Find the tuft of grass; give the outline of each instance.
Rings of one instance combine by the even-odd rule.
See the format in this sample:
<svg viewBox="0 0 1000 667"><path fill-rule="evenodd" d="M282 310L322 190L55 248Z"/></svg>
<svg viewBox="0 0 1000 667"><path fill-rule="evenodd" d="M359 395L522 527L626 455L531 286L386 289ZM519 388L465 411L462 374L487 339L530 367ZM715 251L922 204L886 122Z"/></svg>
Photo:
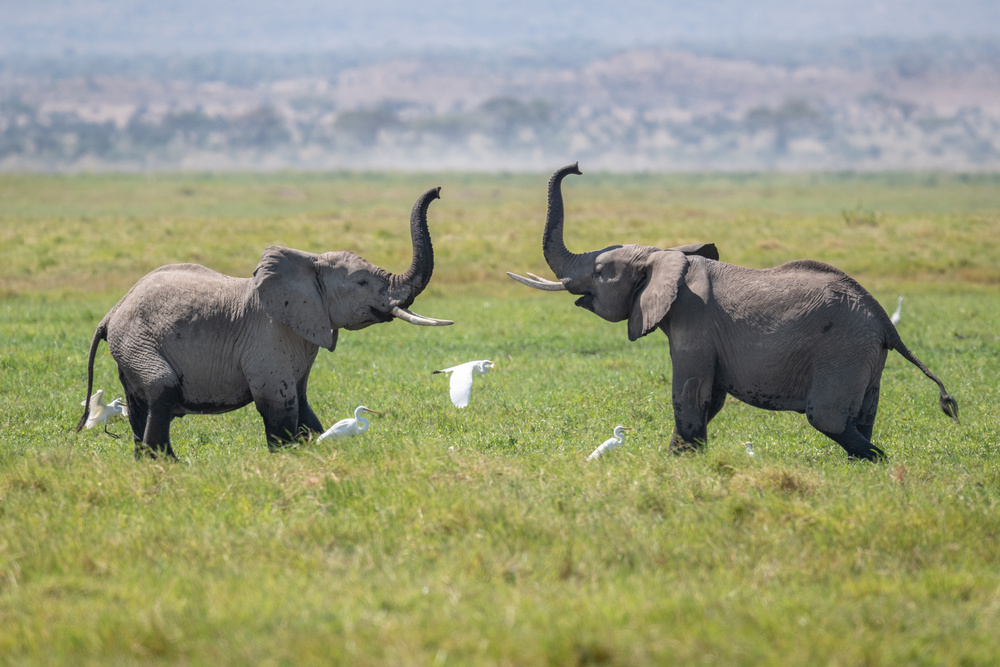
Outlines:
<svg viewBox="0 0 1000 667"><path fill-rule="evenodd" d="M0 177L3 268L0 315L0 654L13 663L45 663L640 664L989 663L997 653L999 512L1000 299L994 263L1000 206L990 177L854 176L584 176L567 183L567 242L577 251L624 240L672 245L714 238L726 257L759 266L807 255L843 266L887 304L906 293L901 336L960 402L961 426L939 413L936 386L896 354L888 357L874 439L890 458L880 465L852 461L797 414L764 412L731 400L712 423L705 452L677 457L666 453L671 431L669 355L662 335L629 343L623 329L574 307L568 295L535 293L507 283L502 270L538 270L545 177L533 175L282 174L274 175ZM125 423L76 434L92 328L132 282L160 262L192 260L248 276L265 244L277 242L312 250L349 247L395 271L406 267L409 249L405 223L413 199L432 184L446 187L430 212L437 264L431 285L414 306L421 313L457 320L453 328L418 328L398 322L342 334L335 354L321 351L310 379L310 399L326 425L363 403L380 412L366 435L343 442L314 442L271 455L254 409L175 420L172 435L182 463L134 462ZM497 369L475 381L470 408L456 411L447 398L447 379L430 370L475 358L493 358ZM860 198L882 214L878 226L845 227L838 211ZM624 446L589 464L584 459L618 422L634 427ZM95 367L95 386L120 394L114 362L103 345Z"/></svg>

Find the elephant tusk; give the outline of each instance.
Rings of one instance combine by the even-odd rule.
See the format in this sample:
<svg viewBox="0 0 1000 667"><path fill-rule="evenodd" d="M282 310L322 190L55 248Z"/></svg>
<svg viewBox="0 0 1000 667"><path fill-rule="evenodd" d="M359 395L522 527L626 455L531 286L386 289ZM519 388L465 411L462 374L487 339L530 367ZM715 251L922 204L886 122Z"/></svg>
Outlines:
<svg viewBox="0 0 1000 667"><path fill-rule="evenodd" d="M527 273L530 278L526 278L510 272L506 274L516 281L539 290L552 291L563 291L567 289L565 285L560 282L550 281L539 277L531 273Z"/></svg>
<svg viewBox="0 0 1000 667"><path fill-rule="evenodd" d="M455 323L450 320L443 320L425 317L414 313L398 306L393 308L391 312L393 316L415 325L426 326L446 326Z"/></svg>

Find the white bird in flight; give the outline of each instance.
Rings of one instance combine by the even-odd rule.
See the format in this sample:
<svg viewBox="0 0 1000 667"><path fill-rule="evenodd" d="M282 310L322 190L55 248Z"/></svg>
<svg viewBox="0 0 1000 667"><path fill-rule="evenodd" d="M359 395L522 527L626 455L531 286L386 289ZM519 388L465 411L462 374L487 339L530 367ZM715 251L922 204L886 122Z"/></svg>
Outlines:
<svg viewBox="0 0 1000 667"><path fill-rule="evenodd" d="M104 430L109 436L118 437L116 434L112 433L107 430L107 422L112 417L122 415L127 415L127 408L122 399L116 398L112 400L110 404L103 403L103 389L98 389L89 400L89 415L84 427L90 429L102 422L104 423ZM83 401L81 405L87 406L87 401Z"/></svg>
<svg viewBox="0 0 1000 667"><path fill-rule="evenodd" d="M597 447L587 458L587 461L595 460L608 451L620 446L624 443L624 431L631 431L630 427L619 425L613 429L614 437L610 438Z"/></svg>
<svg viewBox="0 0 1000 667"><path fill-rule="evenodd" d="M353 418L346 418L337 422L318 437L317 440L332 439L340 439L350 437L361 434L367 431L369 427L369 422L361 413L365 412L375 414L379 413L362 405L355 409Z"/></svg>
<svg viewBox="0 0 1000 667"><path fill-rule="evenodd" d="M894 326L898 325L901 319L901 307L903 300L903 296L899 296L897 300L897 305L895 310L890 317L891 322Z"/></svg>
<svg viewBox="0 0 1000 667"><path fill-rule="evenodd" d="M451 373L450 382L450 397L454 405L458 408L463 408L467 406L470 399L473 380L473 375L484 375L494 367L494 362L487 360L477 360L468 362L444 369L432 371L434 374L441 373Z"/></svg>

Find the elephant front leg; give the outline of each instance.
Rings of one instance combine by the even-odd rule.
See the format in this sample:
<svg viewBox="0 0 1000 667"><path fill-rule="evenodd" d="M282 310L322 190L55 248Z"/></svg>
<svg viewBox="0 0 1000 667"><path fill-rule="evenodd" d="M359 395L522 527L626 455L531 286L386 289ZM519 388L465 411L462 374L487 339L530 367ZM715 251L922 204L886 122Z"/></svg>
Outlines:
<svg viewBox="0 0 1000 667"><path fill-rule="evenodd" d="M324 430L320 421L309 404L306 393L307 383L306 378L299 383L298 390L298 413L297 430L299 437L305 438L310 436L310 433L317 434L322 433Z"/></svg>
<svg viewBox="0 0 1000 667"><path fill-rule="evenodd" d="M250 385L250 392L256 408L264 423L268 449L273 452L281 450L299 437L299 398L296 380L286 376L276 375L252 381Z"/></svg>
<svg viewBox="0 0 1000 667"><path fill-rule="evenodd" d="M273 452L278 451L295 441L298 435L298 408L297 401L294 397L290 399L274 400L267 398L255 398L255 405L264 422L267 443L269 450Z"/></svg>
<svg viewBox="0 0 1000 667"><path fill-rule="evenodd" d="M679 382L675 375L673 398L675 424L670 443L670 452L675 453L701 450L707 442L707 424L711 417L720 409L725 397L725 392L712 392L712 382L699 377L689 377ZM716 394L721 394L721 399Z"/></svg>

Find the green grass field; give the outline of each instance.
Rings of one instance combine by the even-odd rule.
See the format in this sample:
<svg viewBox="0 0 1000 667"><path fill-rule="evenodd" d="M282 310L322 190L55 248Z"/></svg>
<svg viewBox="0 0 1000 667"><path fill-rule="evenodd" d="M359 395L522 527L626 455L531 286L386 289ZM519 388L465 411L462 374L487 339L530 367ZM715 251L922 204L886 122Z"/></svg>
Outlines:
<svg viewBox="0 0 1000 667"><path fill-rule="evenodd" d="M341 174L91 176L0 176L0 664L837 664L996 664L1000 645L1000 175L588 175L566 179L567 245L576 252L627 241L661 246L715 240L725 261L763 267L806 256L833 263L856 277L889 309L905 294L901 336L960 402L961 426L940 414L936 386L895 353L887 361L874 440L890 457L880 465L852 461L797 414L765 412L732 400L711 424L706 452L679 457L666 453L672 426L667 339L658 333L629 344L625 329L572 306L573 296L533 292L508 280L505 270L548 274L540 250L547 174ZM137 279L160 264L192 260L232 275L249 276L266 245L277 243L312 251L350 249L394 272L409 265L408 210L424 189L444 186L429 215L436 254L436 274L414 310L457 322L449 328L416 328L399 321L341 335L336 353L321 351L310 380L310 401L327 425L362 403L381 412L366 435L341 443L311 443L276 455L267 452L261 420L253 409L175 420L171 435L181 463L135 462L126 423L74 434L86 388L86 353L97 322ZM470 407L459 412L448 402L446 378L430 370L481 357L497 361L495 372L476 381ZM593 463L583 461L618 422L634 427L625 445ZM108 398L122 395L114 363L102 344L94 380Z"/></svg>

